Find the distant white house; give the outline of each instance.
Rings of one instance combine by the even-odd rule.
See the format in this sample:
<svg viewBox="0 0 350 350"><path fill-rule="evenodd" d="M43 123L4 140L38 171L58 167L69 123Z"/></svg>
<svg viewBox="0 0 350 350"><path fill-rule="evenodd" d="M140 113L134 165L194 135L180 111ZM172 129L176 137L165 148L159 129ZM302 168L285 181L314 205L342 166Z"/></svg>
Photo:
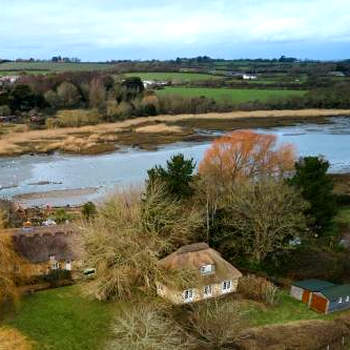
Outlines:
<svg viewBox="0 0 350 350"><path fill-rule="evenodd" d="M8 75L0 77L0 85L9 84L14 84L20 77L21 76L11 75Z"/></svg>
<svg viewBox="0 0 350 350"><path fill-rule="evenodd" d="M245 80L253 80L257 79L257 76L252 74L246 74L246 73L242 75L242 79Z"/></svg>
<svg viewBox="0 0 350 350"><path fill-rule="evenodd" d="M145 89L156 87L162 87L170 85L168 81L162 81L148 80L144 80L142 81Z"/></svg>

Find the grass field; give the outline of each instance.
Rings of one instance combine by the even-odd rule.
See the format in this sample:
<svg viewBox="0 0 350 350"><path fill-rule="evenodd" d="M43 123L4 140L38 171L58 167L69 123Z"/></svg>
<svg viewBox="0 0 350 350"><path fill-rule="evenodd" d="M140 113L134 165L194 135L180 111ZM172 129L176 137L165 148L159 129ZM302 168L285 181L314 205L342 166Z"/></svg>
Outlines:
<svg viewBox="0 0 350 350"><path fill-rule="evenodd" d="M103 348L103 343L108 337L110 324L116 304L105 304L82 297L77 286L73 286L40 292L24 298L18 314L5 320L5 324L17 329L37 344L36 350L99 350Z"/></svg>
<svg viewBox="0 0 350 350"><path fill-rule="evenodd" d="M0 71L8 73L6 74L17 72L24 72L22 71L39 73L54 72L77 71L86 71L101 70L113 68L114 64L96 63L63 63L41 62L8 62L0 64Z"/></svg>
<svg viewBox="0 0 350 350"><path fill-rule="evenodd" d="M302 90L292 90L248 89L233 89L211 88L195 88L173 87L165 87L167 88L157 91L158 96L171 95L177 95L189 97L203 96L214 99L218 101L227 101L235 104L248 102L253 101L259 101L264 102L272 98L283 98L291 96L300 96L306 93Z"/></svg>
<svg viewBox="0 0 350 350"><path fill-rule="evenodd" d="M167 72L133 72L135 73L130 73L124 74L129 77L132 76L137 76L144 80L169 81L178 82L185 82L205 80L222 79L222 77L208 74L194 73Z"/></svg>

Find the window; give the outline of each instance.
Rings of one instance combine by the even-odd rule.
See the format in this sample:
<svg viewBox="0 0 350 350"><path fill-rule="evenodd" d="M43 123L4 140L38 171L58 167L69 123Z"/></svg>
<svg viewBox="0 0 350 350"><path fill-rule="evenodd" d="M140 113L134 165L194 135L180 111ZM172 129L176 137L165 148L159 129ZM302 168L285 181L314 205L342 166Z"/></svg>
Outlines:
<svg viewBox="0 0 350 350"><path fill-rule="evenodd" d="M222 284L222 289L223 293L226 293L230 291L232 286L232 282L230 280L228 281L224 281Z"/></svg>
<svg viewBox="0 0 350 350"><path fill-rule="evenodd" d="M340 296L338 303L341 304L343 302L343 298L341 297Z"/></svg>
<svg viewBox="0 0 350 350"><path fill-rule="evenodd" d="M194 294L193 290L191 289L187 290L185 290L183 294L183 295L185 302L189 302L193 300Z"/></svg>
<svg viewBox="0 0 350 350"><path fill-rule="evenodd" d="M215 266L211 264L207 264L209 265L204 265L200 267L200 270L201 274L210 274L214 272L215 270Z"/></svg>
<svg viewBox="0 0 350 350"><path fill-rule="evenodd" d="M212 289L211 285L208 285L204 287L204 297L210 297L212 294Z"/></svg>

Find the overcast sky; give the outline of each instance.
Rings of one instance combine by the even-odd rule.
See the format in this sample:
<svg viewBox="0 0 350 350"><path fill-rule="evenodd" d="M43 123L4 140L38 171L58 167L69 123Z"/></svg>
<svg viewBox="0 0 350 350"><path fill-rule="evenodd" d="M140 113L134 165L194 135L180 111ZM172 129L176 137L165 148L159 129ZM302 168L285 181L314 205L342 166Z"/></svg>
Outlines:
<svg viewBox="0 0 350 350"><path fill-rule="evenodd" d="M258 57L277 57L282 54L304 58L335 59L350 58L350 0L146 0L0 0L0 58L11 58L24 57L47 58L55 55L76 56L86 60L171 58L202 55L225 58Z"/></svg>

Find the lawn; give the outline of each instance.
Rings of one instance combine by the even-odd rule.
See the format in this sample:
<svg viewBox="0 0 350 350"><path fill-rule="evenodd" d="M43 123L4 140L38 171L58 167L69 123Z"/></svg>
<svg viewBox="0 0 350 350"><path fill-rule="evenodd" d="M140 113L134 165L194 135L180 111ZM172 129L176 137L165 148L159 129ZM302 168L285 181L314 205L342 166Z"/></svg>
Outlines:
<svg viewBox="0 0 350 350"><path fill-rule="evenodd" d="M114 64L96 63L64 63L42 62L8 62L0 64L0 72L3 71L10 72L10 73L26 71L31 72L33 71L37 73L54 72L77 71L88 71L110 69L114 67Z"/></svg>
<svg viewBox="0 0 350 350"><path fill-rule="evenodd" d="M320 314L311 310L304 304L290 297L286 291L282 291L280 297L280 301L278 305L271 307L267 308L267 307L254 306L251 308L248 307L249 312L248 315L251 326L260 326L274 324L282 324L287 322L305 320L319 319L328 320L339 316L339 313L327 315Z"/></svg>
<svg viewBox="0 0 350 350"><path fill-rule="evenodd" d="M144 80L166 81L181 82L186 82L206 80L221 79L223 77L208 74L194 73L167 72L135 72L131 73L124 74L129 77L132 76L137 76Z"/></svg>
<svg viewBox="0 0 350 350"><path fill-rule="evenodd" d="M36 342L38 350L100 350L103 346L104 341L108 338L109 328L113 313L116 308L116 304L106 304L96 301L88 299L80 295L80 291L78 286L73 286L45 291L23 298L18 314L10 316L5 319L5 323L10 326L18 329L22 333L32 340Z"/></svg>
<svg viewBox="0 0 350 350"><path fill-rule="evenodd" d="M157 91L158 96L171 95L177 95L189 97L203 96L214 99L218 101L227 101L235 104L248 102L255 101L259 101L264 102L272 98L283 98L291 96L300 96L306 93L302 90L283 90L261 89L236 89L214 88L196 88L174 87L165 87L167 88Z"/></svg>
<svg viewBox="0 0 350 350"><path fill-rule="evenodd" d="M16 329L36 343L36 350L99 350L103 348L109 336L111 322L114 316L122 307L122 302L104 303L89 299L81 295L81 290L77 286L67 287L40 292L24 298L16 314L9 315L4 319L4 324ZM256 302L244 300L240 301L242 308L247 310L248 326L259 326L284 323L293 321L319 319L332 319L338 317L341 313L336 313L329 315L324 315L314 312L298 301L291 298L286 291L282 291L280 302L277 306L268 307ZM155 304L160 301L159 297L153 300L144 299L144 303L154 302Z"/></svg>

